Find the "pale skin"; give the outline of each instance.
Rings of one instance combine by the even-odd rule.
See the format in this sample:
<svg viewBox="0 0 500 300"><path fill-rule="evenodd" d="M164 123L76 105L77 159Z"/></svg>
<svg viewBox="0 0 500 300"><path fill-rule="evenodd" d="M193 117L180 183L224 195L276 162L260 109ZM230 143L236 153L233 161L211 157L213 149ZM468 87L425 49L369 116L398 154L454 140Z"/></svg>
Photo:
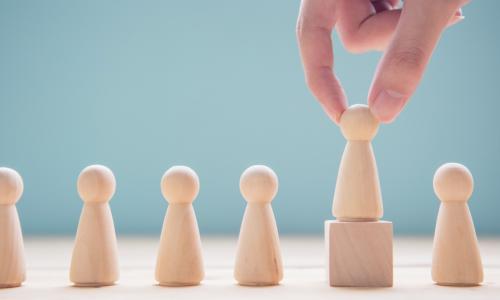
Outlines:
<svg viewBox="0 0 500 300"><path fill-rule="evenodd" d="M302 0L297 25L297 34L307 85L327 114L334 122L338 123L341 115L348 106L346 95L334 71L334 57L332 43L332 31L336 29L345 48L350 52L359 53L370 51L384 51L373 78L368 95L368 103L372 112L381 122L388 123L393 121L400 113L416 89L442 33L446 27L451 26L464 19L461 9L469 0L406 0L401 7L399 0Z"/></svg>

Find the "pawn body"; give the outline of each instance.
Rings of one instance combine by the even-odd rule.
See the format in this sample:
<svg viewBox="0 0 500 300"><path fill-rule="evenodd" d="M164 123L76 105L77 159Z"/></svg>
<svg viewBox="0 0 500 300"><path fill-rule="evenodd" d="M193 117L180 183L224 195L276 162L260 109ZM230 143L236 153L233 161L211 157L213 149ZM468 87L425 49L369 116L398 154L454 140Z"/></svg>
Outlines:
<svg viewBox="0 0 500 300"><path fill-rule="evenodd" d="M275 195L277 191L278 181L274 172L269 168L265 166L252 166L243 173L240 180L240 188L244 198L248 202L245 211L240 231L237 249L234 277L240 285L260 286L273 285L279 284L283 277L283 271L278 232L271 204L272 199Z"/></svg>
<svg viewBox="0 0 500 300"><path fill-rule="evenodd" d="M21 196L23 191L23 184L21 176L14 170L6 168L0 168L0 288L8 288L20 286L25 279L26 267L23 240L20 222L15 204Z"/></svg>
<svg viewBox="0 0 500 300"><path fill-rule="evenodd" d="M437 219L433 248L432 273L432 278L438 285L472 286L480 284L483 280L483 269L476 235L472 218L467 203L473 189L473 179L469 171L462 165L452 163L446 164L439 168L434 177L434 189L441 202Z"/></svg>
<svg viewBox="0 0 500 300"><path fill-rule="evenodd" d="M382 198L381 193L376 162L371 144L371 139L376 135L378 128L378 122L366 105L353 105L346 110L342 116L340 122L340 126L343 134L347 140L347 143L343 153L339 169L333 201L333 214L339 221L372 221L380 219L383 214Z"/></svg>
<svg viewBox="0 0 500 300"><path fill-rule="evenodd" d="M167 170L162 179L161 187L163 195L169 203L164 221L160 242L156 266L155 278L160 285L169 286L180 286L197 285L204 279L204 271L200 236L196 218L192 203L199 191L199 181L195 172L188 167L176 166Z"/></svg>
<svg viewBox="0 0 500 300"><path fill-rule="evenodd" d="M114 194L115 188L115 179L113 173L107 167L96 165L85 168L81 173L78 180L78 191L84 203L77 231L72 257L70 269L70 280L76 286L85 286L94 287L110 285L114 284L119 278L117 243L113 220L110 208L108 202Z"/></svg>

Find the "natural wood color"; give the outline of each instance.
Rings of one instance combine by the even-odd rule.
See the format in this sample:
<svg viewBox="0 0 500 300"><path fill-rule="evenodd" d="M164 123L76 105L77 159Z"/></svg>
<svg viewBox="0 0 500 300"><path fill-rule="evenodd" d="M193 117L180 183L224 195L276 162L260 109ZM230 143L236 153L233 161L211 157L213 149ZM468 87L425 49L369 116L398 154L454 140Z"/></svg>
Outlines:
<svg viewBox="0 0 500 300"><path fill-rule="evenodd" d="M269 168L265 166L259 165L248 168L242 175L240 179L240 190L247 203L240 231L237 249L236 260L234 270L234 277L240 285L257 286L277 285L283 279L283 271L278 232L271 204L272 199L276 195L278 188L278 180L276 174Z"/></svg>
<svg viewBox="0 0 500 300"><path fill-rule="evenodd" d="M436 196L443 202L450 202L467 203L473 192L474 186L474 182L472 174L465 166L457 163L445 163L436 170L433 180L433 186Z"/></svg>
<svg viewBox="0 0 500 300"><path fill-rule="evenodd" d="M70 279L75 286L90 287L94 287L112 285L119 279L119 273L117 243L113 220L110 208L108 203L115 191L115 181L113 173L107 168L103 166L95 165L85 168L81 173L78 180L78 191L84 203L76 235L70 269Z"/></svg>
<svg viewBox="0 0 500 300"><path fill-rule="evenodd" d="M234 276L240 285L258 286L273 285L279 284L283 277L282 264L278 233L272 209L270 204L248 203L244 215L239 238L234 272Z"/></svg>
<svg viewBox="0 0 500 300"><path fill-rule="evenodd" d="M393 255L392 240L393 234L391 222L384 221L364 222L344 222L343 221L325 221L325 239L327 262L327 273L330 286L345 287L391 287L393 284Z"/></svg>
<svg viewBox="0 0 500 300"><path fill-rule="evenodd" d="M21 177L15 170L7 168L0 168L0 288L5 288L18 287L25 281L26 273L26 268L24 248L22 232L17 210L15 204L19 199L23 192L23 182Z"/></svg>
<svg viewBox="0 0 500 300"><path fill-rule="evenodd" d="M432 271L432 278L437 284L444 285L471 286L480 284L483 280L483 267L476 234L471 214L467 202L473 191L473 179L471 174L465 166L453 162L442 166L437 170L434 179L434 187L436 194L441 201L437 219L433 248Z"/></svg>
<svg viewBox="0 0 500 300"><path fill-rule="evenodd" d="M21 283L25 281L26 273L26 267L23 240L20 223L17 210L15 205L0 205L0 288L7 287L16 287L21 285Z"/></svg>
<svg viewBox="0 0 500 300"><path fill-rule="evenodd" d="M161 192L165 199L170 203L192 203L199 193L199 178L195 171L186 166L174 166L166 170L161 180Z"/></svg>
<svg viewBox="0 0 500 300"><path fill-rule="evenodd" d="M333 200L332 213L338 220L349 221L371 221L380 219L383 214L383 206L377 167L371 143L371 139L375 136L378 128L378 122L366 105L353 105L346 110L341 117L340 126L343 134L347 141L340 165Z"/></svg>
<svg viewBox="0 0 500 300"><path fill-rule="evenodd" d="M204 271L201 242L198 225L192 203L197 195L199 190L199 180L197 175L192 169L182 166L176 166L169 169L163 177L161 185L163 194L165 198L169 203L164 221L157 258L155 277L159 284L165 286L180 286L197 285L204 279Z"/></svg>

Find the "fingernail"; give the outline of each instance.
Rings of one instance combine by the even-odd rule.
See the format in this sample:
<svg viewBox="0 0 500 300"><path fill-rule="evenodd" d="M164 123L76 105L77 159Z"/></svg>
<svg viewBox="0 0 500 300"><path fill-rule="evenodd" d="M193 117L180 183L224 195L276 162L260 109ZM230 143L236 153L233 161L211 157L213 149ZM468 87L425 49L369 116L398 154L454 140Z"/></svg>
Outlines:
<svg viewBox="0 0 500 300"><path fill-rule="evenodd" d="M399 114L404 106L406 97L402 94L391 90L382 90L375 99L372 105L371 110L374 115L382 122L388 123L393 121Z"/></svg>
<svg viewBox="0 0 500 300"><path fill-rule="evenodd" d="M451 21L448 25L449 26L455 25L456 24L464 20L466 18L463 16L454 16Z"/></svg>
<svg viewBox="0 0 500 300"><path fill-rule="evenodd" d="M456 19L454 23L457 23L465 19L465 16L463 14L462 8L460 8L456 11L455 15L455 19Z"/></svg>
<svg viewBox="0 0 500 300"><path fill-rule="evenodd" d="M447 27L455 25L460 22L464 20L465 18L463 15L462 9L460 7L454 14L451 18L447 25Z"/></svg>

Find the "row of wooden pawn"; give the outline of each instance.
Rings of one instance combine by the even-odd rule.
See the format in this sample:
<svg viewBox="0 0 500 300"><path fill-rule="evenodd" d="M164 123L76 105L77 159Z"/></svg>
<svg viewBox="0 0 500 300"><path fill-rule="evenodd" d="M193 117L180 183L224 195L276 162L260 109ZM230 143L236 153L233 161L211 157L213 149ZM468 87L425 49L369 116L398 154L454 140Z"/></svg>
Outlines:
<svg viewBox="0 0 500 300"><path fill-rule="evenodd" d="M84 169L79 176L77 186L78 192L84 203L76 235L72 256L69 279L76 286L87 286L91 287L113 285L119 278L119 268L116 235L111 211L108 203L114 194L116 186L115 177L110 169L101 165L93 165ZM283 269L277 228L271 203L278 190L278 178L271 168L261 165L254 165L245 170L240 179L240 190L247 203L239 236L234 275L239 284L261 286L278 284L283 278ZM204 279L204 271L201 242L198 225L192 203L199 192L199 180L197 175L191 168L184 166L174 166L166 171L161 181L161 190L164 197L169 203L163 225L157 259L155 277L160 285L173 286L197 285ZM21 176L14 170L7 168L0 168L0 288L20 286L25 280L25 262L23 241L20 224L15 204L23 193L23 182Z"/></svg>
<svg viewBox="0 0 500 300"><path fill-rule="evenodd" d="M445 285L476 285L483 281L483 270L475 230L467 202L473 191L473 178L468 169L461 164L451 163L440 166L434 177L434 191L441 201L434 239L432 273L433 281ZM108 203L115 191L115 179L111 170L103 166L94 165L84 169L78 179L78 191L84 203L76 238L71 264L70 279L77 286L101 286L115 283L119 277L116 237L110 209ZM200 237L192 202L198 194L200 180L191 168L178 166L168 169L161 181L162 193L169 203L163 227L156 268L156 279L159 284L173 286L198 284L204 276ZM240 180L240 188L243 196L248 202L242 224L239 239L234 276L239 283L245 285L271 285L279 283L283 276L277 229L270 202L277 193L278 181L276 174L266 166L252 166L243 173ZM23 180L15 170L0 167L0 287L18 287L25 279L25 265L23 241L20 224L15 204L23 193Z"/></svg>

